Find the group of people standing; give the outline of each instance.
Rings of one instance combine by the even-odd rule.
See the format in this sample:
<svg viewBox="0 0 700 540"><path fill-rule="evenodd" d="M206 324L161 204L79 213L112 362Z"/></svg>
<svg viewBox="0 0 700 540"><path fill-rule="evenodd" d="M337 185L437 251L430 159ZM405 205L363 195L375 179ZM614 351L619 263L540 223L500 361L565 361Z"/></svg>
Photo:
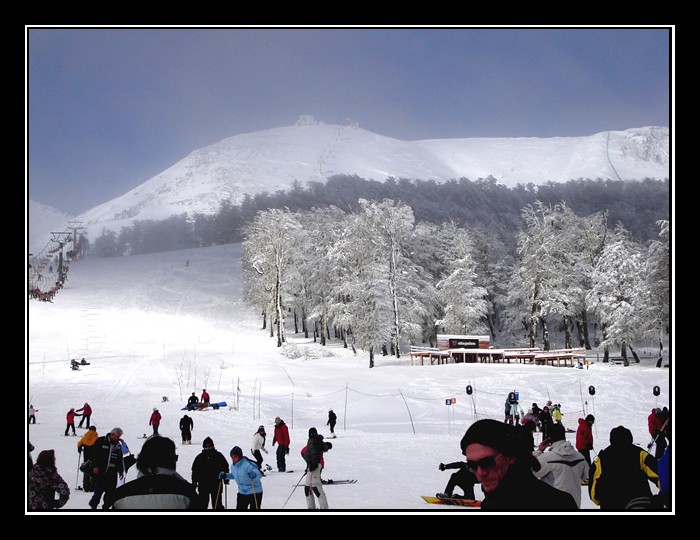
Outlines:
<svg viewBox="0 0 700 540"><path fill-rule="evenodd" d="M575 446L566 440L566 428L558 421L548 426L546 435L534 451L531 432L510 423L487 419L477 421L470 426L459 445L467 461L439 465L440 470L457 469L451 476L444 493L437 493L438 498L456 497L474 499L474 484L479 483L484 494L481 508L485 510L514 511L540 510L545 511L581 509L582 485L586 485L590 500L603 510L658 510L670 508L669 484L669 449L665 439L670 439L670 412L655 408L649 418L649 433L654 437L647 450L635 445L630 430L621 425L611 429L608 447L598 453L592 461L594 416L590 414L580 419L576 435ZM657 445L658 458L647 451L653 444ZM454 487L461 487L463 495L454 495ZM651 485L659 488L658 494L652 495Z"/></svg>

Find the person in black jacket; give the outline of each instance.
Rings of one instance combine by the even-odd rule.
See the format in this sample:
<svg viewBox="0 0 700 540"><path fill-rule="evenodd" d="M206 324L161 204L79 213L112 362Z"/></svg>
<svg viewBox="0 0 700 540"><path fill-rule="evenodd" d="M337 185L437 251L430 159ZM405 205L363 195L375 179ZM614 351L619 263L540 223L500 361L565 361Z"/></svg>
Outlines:
<svg viewBox="0 0 700 540"><path fill-rule="evenodd" d="M533 475L532 470L539 470L540 465L517 428L508 424L490 419L483 419L472 424L466 432L460 443L463 452L467 458L466 467L475 474L486 497L481 504L481 510L508 511L532 511L579 510L572 496L551 486Z"/></svg>
<svg viewBox="0 0 700 540"><path fill-rule="evenodd" d="M329 509L328 501L322 485L321 474L324 464L323 453L329 450L333 446L329 443L325 443L322 436L318 434L316 428L312 427L308 431L309 438L306 446L302 449L301 453L307 465L307 471L305 479L304 493L307 501L307 508L312 510L316 509L316 505L314 496L318 498L320 509Z"/></svg>
<svg viewBox="0 0 700 540"><path fill-rule="evenodd" d="M212 509L221 510L226 510L221 500L222 494L222 489L221 482L217 479L220 472L228 472L229 468L229 463L225 456L216 449L213 441L210 437L206 437L203 442L202 448L202 452L196 456L192 465L192 483L205 502L211 500Z"/></svg>
<svg viewBox="0 0 700 540"><path fill-rule="evenodd" d="M649 509L652 503L652 494L649 485L651 481L657 488L659 484L657 459L645 450L633 444L633 436L629 429L619 425L610 431L610 446L598 453L590 468L588 489L591 500L603 510L626 510Z"/></svg>
<svg viewBox="0 0 700 540"><path fill-rule="evenodd" d="M463 461L459 461L446 464L442 463L439 464L439 470L442 471L450 469L457 469L457 472L451 474L444 492L435 495L439 498L461 498L475 500L474 484L479 482L474 473L467 468L467 464ZM455 487L460 487L463 491L463 496L457 496L453 494Z"/></svg>
<svg viewBox="0 0 700 540"><path fill-rule="evenodd" d="M93 487L94 491L93 495L89 502L90 509L96 510L104 493L105 503L116 488L118 478L123 478L125 473L125 468L122 448L120 439L123 434L123 429L116 427L111 430L109 434L98 438L93 445L93 452L92 456L95 461L93 472L95 479Z"/></svg>
<svg viewBox="0 0 700 540"><path fill-rule="evenodd" d="M187 409L191 411L193 411L197 409L197 405L199 401L199 399L193 391L191 395L188 399L187 404Z"/></svg>
<svg viewBox="0 0 700 540"><path fill-rule="evenodd" d="M123 510L197 510L206 508L206 500L200 497L192 485L176 472L177 457L175 444L170 438L159 436L148 439L144 444L138 456L136 465L139 471L139 476L135 479L124 484L105 497L105 507L110 509Z"/></svg>
<svg viewBox="0 0 700 540"><path fill-rule="evenodd" d="M329 426L331 435L332 438L336 438L336 436L334 432L334 428L336 424L337 420L337 416L331 408L328 413L328 420L326 425Z"/></svg>
<svg viewBox="0 0 700 540"><path fill-rule="evenodd" d="M181 431L182 439L182 444L191 444L191 432L193 428L193 419L186 414L181 418L179 425Z"/></svg>

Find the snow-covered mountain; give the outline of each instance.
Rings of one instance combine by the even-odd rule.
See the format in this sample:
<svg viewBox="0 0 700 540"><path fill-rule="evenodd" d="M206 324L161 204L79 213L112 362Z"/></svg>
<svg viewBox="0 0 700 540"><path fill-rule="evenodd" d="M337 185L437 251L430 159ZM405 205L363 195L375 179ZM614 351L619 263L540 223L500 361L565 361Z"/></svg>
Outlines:
<svg viewBox="0 0 700 540"><path fill-rule="evenodd" d="M390 177L442 181L464 177L474 180L491 175L504 185L511 186L521 183L565 182L571 179L586 178L636 179L669 177L669 130L665 127L648 127L600 133L583 137L521 138L472 138L405 141L382 136L354 126L327 125L304 117L296 125L234 136L195 151L171 167L123 195L96 207L78 216L91 234L96 234L103 228L118 230L136 220L152 219L158 220L186 212L211 214L217 211L222 200L229 199L235 204L240 203L246 195L290 189L294 182L322 181L336 174L354 174L362 178L383 181Z"/></svg>

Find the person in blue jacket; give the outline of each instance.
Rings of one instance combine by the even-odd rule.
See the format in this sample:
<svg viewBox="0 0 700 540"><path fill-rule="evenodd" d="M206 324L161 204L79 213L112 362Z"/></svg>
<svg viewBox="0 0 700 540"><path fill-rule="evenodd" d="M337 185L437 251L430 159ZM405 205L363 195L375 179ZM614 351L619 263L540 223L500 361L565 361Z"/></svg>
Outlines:
<svg viewBox="0 0 700 540"><path fill-rule="evenodd" d="M259 510L262 506L263 491L261 479L263 476L256 463L244 456L241 448L236 446L231 449L230 454L232 462L229 473L220 473L218 477L221 480L235 480L238 487L237 502L236 510Z"/></svg>

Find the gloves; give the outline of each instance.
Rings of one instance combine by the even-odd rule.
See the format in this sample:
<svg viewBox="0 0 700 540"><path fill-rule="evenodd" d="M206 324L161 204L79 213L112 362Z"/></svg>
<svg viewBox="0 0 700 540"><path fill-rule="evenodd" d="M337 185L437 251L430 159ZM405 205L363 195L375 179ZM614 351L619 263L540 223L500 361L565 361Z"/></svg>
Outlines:
<svg viewBox="0 0 700 540"><path fill-rule="evenodd" d="M220 479L221 480L226 479L226 473L222 472L220 474L219 472L218 479Z"/></svg>
<svg viewBox="0 0 700 540"><path fill-rule="evenodd" d="M77 450L79 454L81 454L83 449L81 445Z"/></svg>
<svg viewBox="0 0 700 540"><path fill-rule="evenodd" d="M285 454L288 455L289 453L289 448L287 447L285 451Z"/></svg>
<svg viewBox="0 0 700 540"><path fill-rule="evenodd" d="M228 479L224 479L223 483L226 485L229 485L230 481Z"/></svg>
<svg viewBox="0 0 700 540"><path fill-rule="evenodd" d="M255 479L257 475L256 475L255 471L252 471L248 473L248 475L251 480Z"/></svg>
<svg viewBox="0 0 700 540"><path fill-rule="evenodd" d="M445 465L444 463L440 463L439 465L439 469L440 471L444 471L445 469Z"/></svg>

